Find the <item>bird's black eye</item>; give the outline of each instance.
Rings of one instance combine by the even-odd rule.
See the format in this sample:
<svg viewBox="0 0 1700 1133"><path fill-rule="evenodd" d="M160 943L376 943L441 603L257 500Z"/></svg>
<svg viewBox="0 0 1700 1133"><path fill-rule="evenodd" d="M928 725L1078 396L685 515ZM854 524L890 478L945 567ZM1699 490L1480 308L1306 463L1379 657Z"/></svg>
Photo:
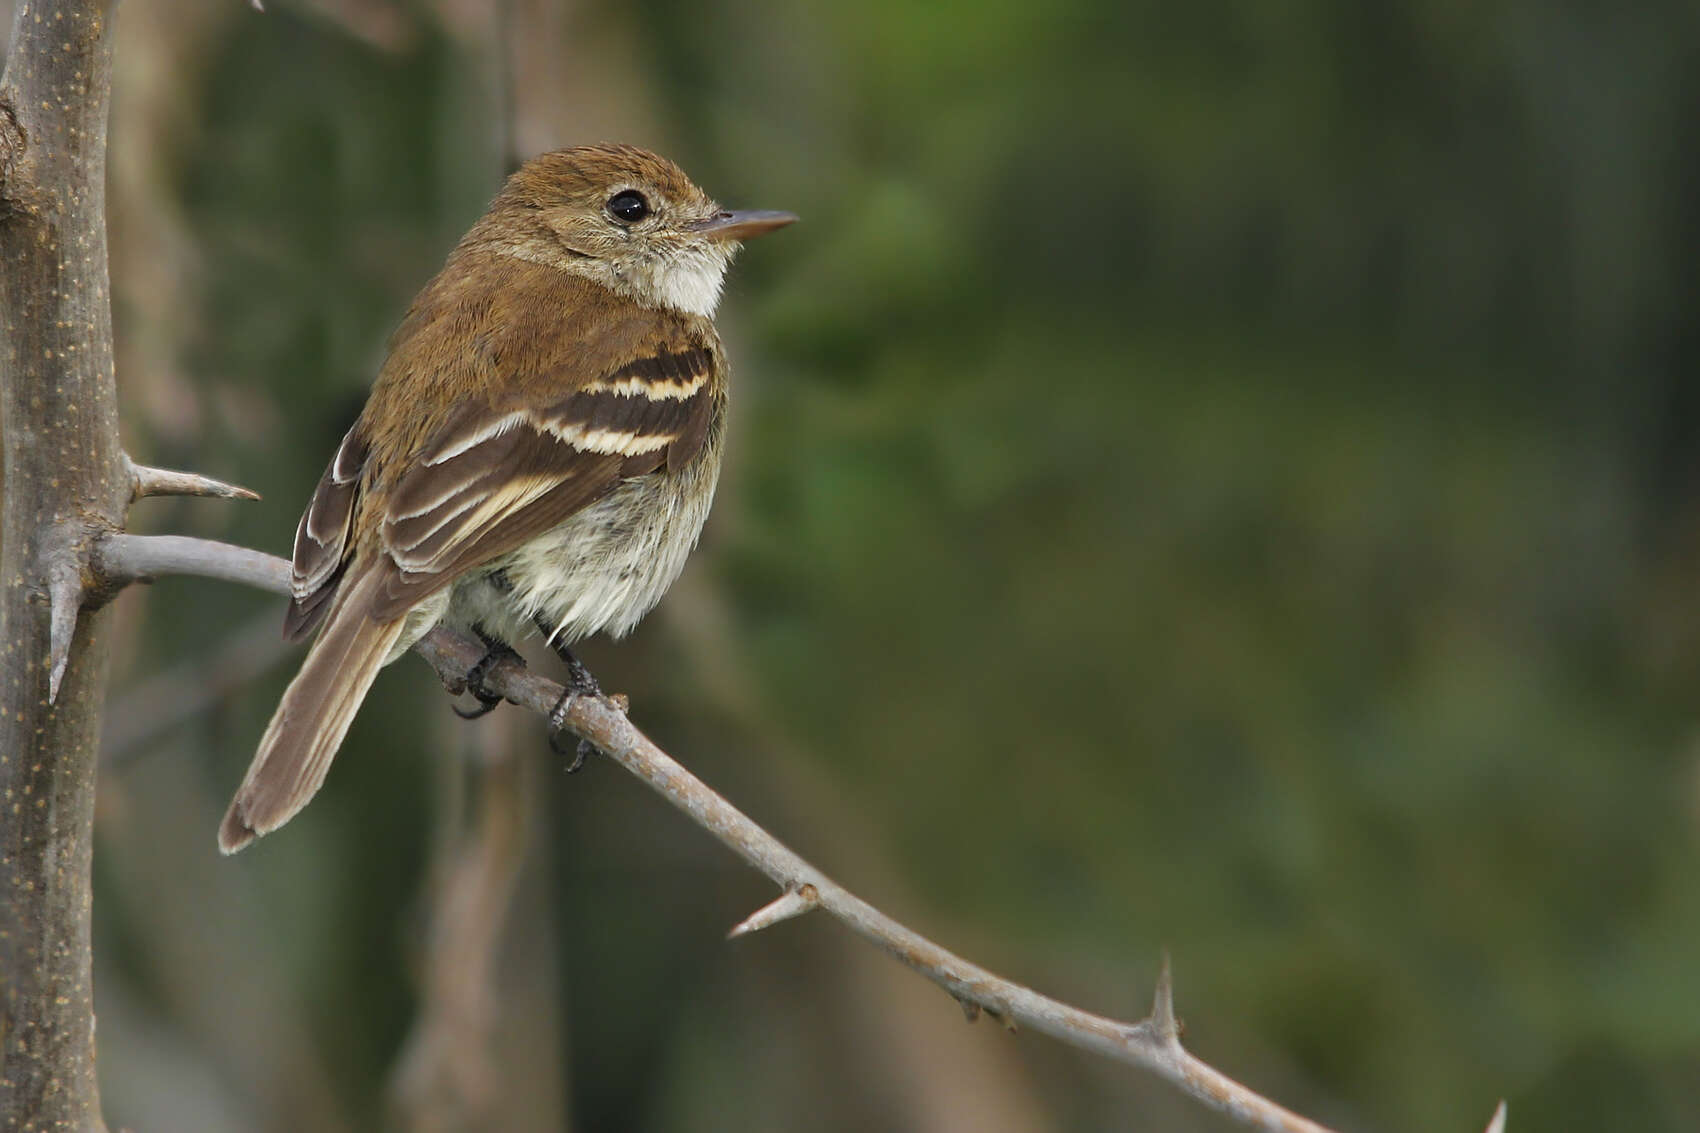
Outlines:
<svg viewBox="0 0 1700 1133"><path fill-rule="evenodd" d="M623 223L632 224L639 222L649 215L651 210L648 202L642 194L634 190L626 190L615 195L606 203L606 208L610 215Z"/></svg>

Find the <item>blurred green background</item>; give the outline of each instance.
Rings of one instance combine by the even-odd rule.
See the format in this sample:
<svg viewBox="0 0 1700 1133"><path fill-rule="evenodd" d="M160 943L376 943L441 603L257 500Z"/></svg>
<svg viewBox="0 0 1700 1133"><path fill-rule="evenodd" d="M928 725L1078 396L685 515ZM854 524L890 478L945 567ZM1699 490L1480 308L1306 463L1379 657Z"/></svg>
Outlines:
<svg viewBox="0 0 1700 1133"><path fill-rule="evenodd" d="M721 311L736 369L730 464L703 547L667 602L631 640L582 652L662 746L848 886L965 955L1093 1011L1139 1016L1167 946L1191 1046L1216 1065L1314 1118L1352 1130L1479 1130L1502 1095L1516 1128L1700 1128L1700 586L1700 333L1700 16L1691 4L1495 3L891 3L274 0L263 15L233 3L125 0L118 22L111 199L121 402L132 452L255 487L265 502L149 501L135 523L285 552L312 485L362 397L400 313L497 186L505 154L613 138L661 149L728 205L795 209L805 222L744 254ZM423 664L406 659L381 678L318 801L285 831L229 862L215 855L215 823L299 654L275 643L279 601L218 584L173 579L126 595L101 798L96 917L101 1062L109 1120L139 1130L1220 1130L1232 1127L1129 1069L961 1015L947 997L818 918L726 945L723 931L773 895L770 886L606 761L565 779L536 722L512 709L463 725Z"/></svg>

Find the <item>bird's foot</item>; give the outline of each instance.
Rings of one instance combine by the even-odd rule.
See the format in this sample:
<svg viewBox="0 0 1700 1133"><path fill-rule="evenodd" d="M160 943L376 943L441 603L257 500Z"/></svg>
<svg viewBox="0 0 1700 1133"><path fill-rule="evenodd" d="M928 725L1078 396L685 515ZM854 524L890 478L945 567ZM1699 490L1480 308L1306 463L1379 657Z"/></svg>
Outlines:
<svg viewBox="0 0 1700 1133"><path fill-rule="evenodd" d="M476 719L486 715L502 703L503 697L488 690L483 683L491 668L498 663L510 659L524 665L523 659L509 645L474 629L486 647L486 653L467 671L462 690L474 696L480 705L476 709L464 709L451 705L457 715L464 719Z"/></svg>
<svg viewBox="0 0 1700 1133"><path fill-rule="evenodd" d="M567 715L574 700L586 696L604 700L612 704L624 713L630 703L624 695L609 696L604 693L596 679L566 646L550 642L552 647L568 669L566 688L549 713L549 741L551 749L560 755L568 755L565 736ZM569 775L581 769L588 756L598 750L589 740L579 739L571 750L571 761L565 770Z"/></svg>

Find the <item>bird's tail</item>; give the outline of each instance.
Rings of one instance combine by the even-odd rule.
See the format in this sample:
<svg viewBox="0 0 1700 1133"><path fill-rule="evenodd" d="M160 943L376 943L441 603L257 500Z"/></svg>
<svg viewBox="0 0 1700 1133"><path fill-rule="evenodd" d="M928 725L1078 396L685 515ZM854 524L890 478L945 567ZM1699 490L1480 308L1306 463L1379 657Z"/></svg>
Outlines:
<svg viewBox="0 0 1700 1133"><path fill-rule="evenodd" d="M219 846L225 854L234 853L259 836L280 827L304 807L321 786L333 758L369 688L403 630L404 620L376 621L369 616L371 593L380 581L379 571L371 571L346 591L346 598L332 611L299 672L283 696L244 779L219 829Z"/></svg>

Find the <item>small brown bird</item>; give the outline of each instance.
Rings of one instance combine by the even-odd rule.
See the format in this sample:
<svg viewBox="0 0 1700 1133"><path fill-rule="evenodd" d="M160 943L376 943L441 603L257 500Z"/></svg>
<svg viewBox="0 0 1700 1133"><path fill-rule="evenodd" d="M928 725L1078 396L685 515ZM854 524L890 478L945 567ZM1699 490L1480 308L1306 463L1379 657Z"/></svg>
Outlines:
<svg viewBox="0 0 1700 1133"><path fill-rule="evenodd" d="M630 146L599 145L543 154L519 169L414 302L396 333L365 408L340 445L299 525L293 552L293 597L284 632L292 640L320 630L299 673L286 691L219 831L220 849L229 854L286 822L313 797L377 672L441 621L475 629L498 656L523 635L539 629L570 665L574 691L598 691L566 646L599 630L623 636L655 605L678 575L706 520L720 467L728 368L711 318L739 242L794 222L788 212L724 211L667 159ZM469 685L487 710L499 701L479 687L476 669Z"/></svg>

